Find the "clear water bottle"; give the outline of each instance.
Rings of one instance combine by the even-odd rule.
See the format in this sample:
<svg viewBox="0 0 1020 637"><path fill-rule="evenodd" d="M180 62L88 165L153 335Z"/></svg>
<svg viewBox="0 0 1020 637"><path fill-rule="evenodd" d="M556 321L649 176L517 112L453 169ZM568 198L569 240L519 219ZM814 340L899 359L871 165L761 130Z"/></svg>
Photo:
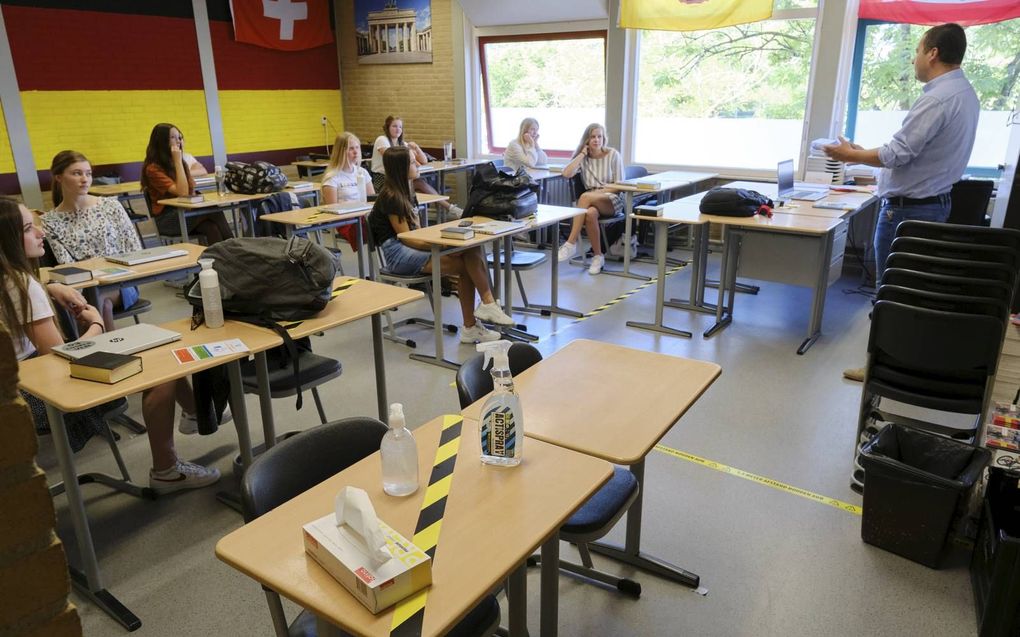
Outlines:
<svg viewBox="0 0 1020 637"><path fill-rule="evenodd" d="M402 404L394 403L390 405L389 420L389 429L382 439L380 451L381 455L383 488L386 493L393 496L406 496L415 493L419 486L418 457L416 443L412 434L406 427Z"/></svg>
<svg viewBox="0 0 1020 637"><path fill-rule="evenodd" d="M356 181L358 196L358 201L365 202L367 201L367 187L363 169L356 167L355 169L357 174Z"/></svg>
<svg viewBox="0 0 1020 637"><path fill-rule="evenodd" d="M221 292L217 273L212 267L215 259L208 258L197 260L202 268L199 274L199 282L202 300L204 321L208 328L218 328L223 327L224 323Z"/></svg>
<svg viewBox="0 0 1020 637"><path fill-rule="evenodd" d="M215 168L215 176L218 196L223 197L228 193L226 186L225 179L225 171L222 166L217 165Z"/></svg>

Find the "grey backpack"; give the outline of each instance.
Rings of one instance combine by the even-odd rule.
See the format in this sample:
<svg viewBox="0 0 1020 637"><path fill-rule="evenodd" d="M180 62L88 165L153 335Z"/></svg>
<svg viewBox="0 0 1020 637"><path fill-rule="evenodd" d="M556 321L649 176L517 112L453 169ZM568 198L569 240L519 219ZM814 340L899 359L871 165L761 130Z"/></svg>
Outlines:
<svg viewBox="0 0 1020 637"><path fill-rule="evenodd" d="M234 317L256 317L272 321L305 319L315 315L325 308L331 297L339 257L323 247L304 238L295 236L287 239L273 237L235 238L216 243L205 250L201 258L214 258L213 268L218 273L224 313ZM201 296L197 277L186 292L186 297L193 306L201 307Z"/></svg>

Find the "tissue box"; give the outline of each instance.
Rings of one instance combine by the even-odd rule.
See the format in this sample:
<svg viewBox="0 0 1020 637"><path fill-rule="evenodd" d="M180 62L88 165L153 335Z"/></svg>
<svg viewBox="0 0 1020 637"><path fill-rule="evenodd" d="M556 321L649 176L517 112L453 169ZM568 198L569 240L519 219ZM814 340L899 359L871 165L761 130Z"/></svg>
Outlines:
<svg viewBox="0 0 1020 637"><path fill-rule="evenodd" d="M332 513L303 526L305 551L374 614L378 613L425 587L431 585L431 559L425 552L380 520L379 525L386 537L387 545L393 557L376 567L365 553L361 543L336 526L336 516Z"/></svg>

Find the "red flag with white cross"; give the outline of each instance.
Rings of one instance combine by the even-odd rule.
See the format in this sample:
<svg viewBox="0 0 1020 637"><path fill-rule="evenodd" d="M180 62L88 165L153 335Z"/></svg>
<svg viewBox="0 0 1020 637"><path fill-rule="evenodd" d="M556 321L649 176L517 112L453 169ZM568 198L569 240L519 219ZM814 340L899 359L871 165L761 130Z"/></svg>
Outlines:
<svg viewBox="0 0 1020 637"><path fill-rule="evenodd" d="M319 47L333 42L328 0L230 0L230 4L236 41L273 49L294 51Z"/></svg>

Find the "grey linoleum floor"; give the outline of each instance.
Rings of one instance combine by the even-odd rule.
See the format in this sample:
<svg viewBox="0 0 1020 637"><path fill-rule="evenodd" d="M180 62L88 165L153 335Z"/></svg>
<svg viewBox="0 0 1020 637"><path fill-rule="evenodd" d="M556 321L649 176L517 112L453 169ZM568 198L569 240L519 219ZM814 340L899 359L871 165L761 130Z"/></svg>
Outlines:
<svg viewBox="0 0 1020 637"><path fill-rule="evenodd" d="M559 578L561 635L833 636L904 635L974 635L976 630L965 556L954 555L942 570L935 571L862 543L858 515L653 450L647 461L643 549L700 574L707 596L596 557L601 566L639 579L644 591L639 601L563 576ZM708 341L699 334L712 323L708 316L667 309L667 323L696 332L693 340L662 336L624 326L627 319L652 320L655 288L650 285L590 319L522 317L546 356L576 338L589 338L720 363L724 374L662 441L665 446L855 505L862 500L847 487L860 386L840 379L842 368L862 364L868 329L868 298L842 292L858 285L850 276L829 287L822 337L804 357L794 353L806 332L810 290L764 282L759 296L739 295L734 324ZM144 622L137 635L271 635L269 614L259 585L214 558L216 540L242 525L240 516L216 502L214 487L143 502L93 485L83 489L107 587ZM365 320L314 339L315 351L342 359L344 375L321 389L329 418L375 413L370 324ZM421 423L443 413L459 412L452 372L409 360L407 347L386 342L389 400L404 402L408 423ZM561 304L586 312L640 285L637 281L604 275L592 277L578 267L564 267L561 276ZM237 438L229 425L210 437L177 436L181 456L218 466L227 478ZM167 287L154 283L141 291L157 307L146 319L159 322L185 316L189 308ZM297 413L292 398L274 401L278 432L319 424L311 400ZM146 479L150 461L146 439L121 429L121 446L136 479ZM98 609L74 595L87 635L121 635L125 632ZM113 467L104 442L95 439L76 459L83 470ZM548 295L548 265L524 275L531 297L541 303ZM529 624L537 635L539 572L529 572ZM77 559L63 498L57 498L61 531L72 560ZM50 441L43 437L40 461L54 480L57 474ZM682 271L670 277L670 291L685 296L690 273ZM474 350L447 338L448 357L468 357ZM248 397L253 439L260 442L257 401ZM619 385L613 370L594 368L610 393ZM433 349L429 331L415 332L421 352ZM456 302L445 302L445 319L459 323ZM429 313L423 302L399 313ZM140 418L139 397L131 398L131 411ZM637 264L636 270L653 275L653 265ZM584 396L576 396L573 408L585 409ZM570 397L569 378L557 390ZM345 247L347 272L356 271ZM613 536L622 540L622 523Z"/></svg>

